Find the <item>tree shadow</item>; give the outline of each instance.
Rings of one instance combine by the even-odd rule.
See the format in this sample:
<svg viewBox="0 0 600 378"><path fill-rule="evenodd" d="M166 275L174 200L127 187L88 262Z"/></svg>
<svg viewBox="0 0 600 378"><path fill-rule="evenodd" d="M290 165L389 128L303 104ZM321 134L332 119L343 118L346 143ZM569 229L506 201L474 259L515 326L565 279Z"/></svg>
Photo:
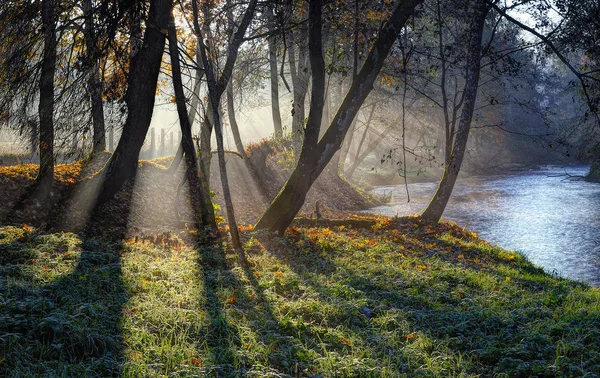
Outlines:
<svg viewBox="0 0 600 378"><path fill-rule="evenodd" d="M508 259L480 270L498 279L498 287L487 287L487 283L466 275L431 272L428 279L411 279L403 277L392 277L384 268L384 261L373 261L374 266L381 266L381 275L365 275L360 266L339 263L346 253L324 243L316 243L296 235L289 235L277 241L267 238L260 238L268 253L290 268L299 280L317 293L321 307L341 308L343 311L329 311L326 319L318 312L311 321L320 321L332 328L342 327L368 345L375 354L371 357L389 364L394 374L431 374L420 364L414 364L413 339L423 354L436 353L445 357L461 356L464 373L489 375L506 372L509 376L522 368L524 375L533 374L540 369L551 372L556 349L568 332L568 325L555 325L561 301L567 298L579 285L575 283L550 285L555 278L540 275L542 271L529 262L518 263L517 267ZM475 247L471 247L434 238L439 245L438 250L453 249L452 253L470 256L465 269L478 270L476 259L483 259L486 252ZM503 289L507 267L519 269L519 276ZM503 290L515 290L515 283L526 290L488 301ZM346 350L330 341L331 351L341 355ZM577 320L591 323L597 312ZM439 255L430 257L449 262L457 259ZM519 298L532 293L540 298ZM420 257L427 257L430 251L425 249ZM414 265L415 271L424 268ZM351 374L363 374L359 371Z"/></svg>
<svg viewBox="0 0 600 378"><path fill-rule="evenodd" d="M226 250L217 244L209 246L199 245L199 263L203 280L205 305L209 318L209 323L204 342L212 358L212 367L204 372L209 376L218 377L244 376L250 372L256 376L282 373L297 377L301 370L314 364L304 346L296 340L297 330L275 315L270 301L264 292L264 288L258 281L251 268L252 263L248 261L246 254L242 251L226 255ZM248 343L254 343L254 346L268 352L267 360L257 360ZM236 323L240 324L240 318L244 318L243 324L247 324L248 329L240 329L232 324L231 317L236 317Z"/></svg>
<svg viewBox="0 0 600 378"><path fill-rule="evenodd" d="M56 233L50 234L25 226L18 229L13 227L0 232L0 253L3 257L0 267L0 359L0 376L96 376L101 377L120 376L125 358L121 321L123 307L128 300L128 290L122 278L121 261L125 228L121 228L119 232L99 238L89 234ZM101 227L103 220L99 217L90 221L87 225L88 230ZM123 208L129 213L130 199L128 195Z"/></svg>

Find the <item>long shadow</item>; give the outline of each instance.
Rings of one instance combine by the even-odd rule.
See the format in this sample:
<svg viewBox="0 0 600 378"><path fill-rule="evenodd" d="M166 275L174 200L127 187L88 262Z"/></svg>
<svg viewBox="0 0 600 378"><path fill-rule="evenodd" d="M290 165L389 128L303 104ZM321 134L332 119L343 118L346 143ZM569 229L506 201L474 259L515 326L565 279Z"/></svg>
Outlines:
<svg viewBox="0 0 600 378"><path fill-rule="evenodd" d="M337 318L333 314L328 321L342 325L355 332L365 341L370 343L380 359L389 360L389 355L402 356L402 349L380 343L388 337L380 328L372 326L374 321L380 325L382 320L400 318L411 332L422 332L432 339L433 345L443 342L447 350L452 351L454 355L473 356L470 366L464 365L473 374L493 374L495 369L511 371L521 362L526 372L534 373L534 365L523 362L544 359L551 363L554 359L555 347L568 332L566 324L560 327L551 326L546 330L551 334L548 339L539 334L541 322L553 319L552 311L577 285L561 285L542 297L540 305L533 308L524 308L518 301L506 303L505 308L489 308L453 292L459 285L474 293L485 291L478 282L474 282L468 277L461 277L448 283L445 291L438 290L440 297L431 298L426 282L413 282L393 288L381 280L375 280L362 274L359 267L342 266L335 259L338 252L334 248L324 252L322 246L306 239L301 251L289 252L301 239L288 235L291 240L284 253L268 240L261 240L269 253L290 267L303 283L311 287L322 297L344 307L345 313ZM481 250L439 240L440 247L460 248L461 252L472 258L484 255ZM349 288L344 290L320 283L315 276L316 271L339 280L340 284ZM536 278L519 277L519 285L534 290L543 288ZM397 373L411 374L410 369L399 356L396 360ZM531 264L527 263L518 266L524 273L539 274L540 270ZM485 271L503 278L502 261L497 268L488 267ZM591 324L598 314L591 313L583 320ZM361 309L352 303L361 298L365 304ZM401 323L394 321L394 327L399 327ZM413 370L412 374L423 373ZM506 266L513 265L507 260Z"/></svg>
<svg viewBox="0 0 600 378"><path fill-rule="evenodd" d="M205 342L212 356L214 368L208 373L212 376L221 377L232 376L239 367L236 351L241 345L239 334L230 324L225 309L225 298L219 298L218 289L224 285L234 289L238 287L234 274L230 271L224 252L216 246L198 244L199 264L202 270L202 275L206 305L206 310L210 319L210 323L206 332L206 338Z"/></svg>
<svg viewBox="0 0 600 378"><path fill-rule="evenodd" d="M298 330L286 326L273 314L273 309L260 284L253 273L245 253L241 251L234 256L226 256L226 251L217 244L209 246L199 245L199 262L204 286L206 306L210 321L206 334L205 342L211 354L213 367L205 373L214 377L244 376L250 370L256 374L285 374L294 375L305 366L289 364L285 362L298 359L307 352L300 343L293 340ZM263 366L261 361L256 361L245 353L243 335L229 321L229 312L233 313L240 312L245 313L257 340L270 350L268 366ZM255 293L249 294L245 289L246 285L233 270L241 267L243 276L250 284ZM220 291L224 289L233 294L226 299ZM306 366L312 365L312 361L306 360ZM288 335L282 339L281 335Z"/></svg>
<svg viewBox="0 0 600 378"><path fill-rule="evenodd" d="M120 376L124 360L124 344L121 325L122 309L128 299L128 293L122 278L120 257L122 250L125 228L120 228L121 232L113 233L110 240L104 234L102 238L72 234L47 234L25 227L17 238L9 238L10 232L0 233L0 255L4 257L0 262L0 370L0 376L72 376L103 377ZM95 229L102 226L103 219L99 217L90 221L87 229ZM127 214L130 209L130 196L126 196L123 208Z"/></svg>

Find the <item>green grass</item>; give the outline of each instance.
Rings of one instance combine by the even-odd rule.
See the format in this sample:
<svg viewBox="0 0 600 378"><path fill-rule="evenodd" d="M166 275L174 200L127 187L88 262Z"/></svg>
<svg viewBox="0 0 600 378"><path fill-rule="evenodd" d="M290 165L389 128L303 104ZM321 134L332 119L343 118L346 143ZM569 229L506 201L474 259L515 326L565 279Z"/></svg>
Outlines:
<svg viewBox="0 0 600 378"><path fill-rule="evenodd" d="M239 255L218 246L198 248L183 244L173 235L160 235L146 240L104 241L71 234L45 234L30 228L0 227L0 376L84 376L167 377L200 376L227 377L305 376L310 377L539 377L572 376L597 377L600 370L600 290L547 274L520 255L495 248L454 225L426 226L415 219L381 220L371 229L333 228L292 228L284 238L246 234L245 254Z"/></svg>

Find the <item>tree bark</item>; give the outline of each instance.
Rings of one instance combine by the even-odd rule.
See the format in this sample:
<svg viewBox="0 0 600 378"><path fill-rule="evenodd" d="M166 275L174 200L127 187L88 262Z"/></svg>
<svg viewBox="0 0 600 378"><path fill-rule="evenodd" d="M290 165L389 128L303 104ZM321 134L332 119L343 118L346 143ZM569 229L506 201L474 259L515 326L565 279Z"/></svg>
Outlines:
<svg viewBox="0 0 600 378"><path fill-rule="evenodd" d="M280 112L279 99L278 68L276 52L276 43L273 29L275 29L274 22L273 10L271 6L267 6L267 18L271 28L272 35L267 38L269 58L271 93L271 105L274 128L274 134L276 139L282 138L283 134L282 124Z"/></svg>
<svg viewBox="0 0 600 378"><path fill-rule="evenodd" d="M104 168L104 178L99 196L97 200L98 205L103 203L112 198L122 186L124 182L132 176L136 170L139 153L149 128L154 106L157 81L160 69L166 37L164 32L168 27L172 6L172 0L151 0L149 14L143 41L140 49L131 62L126 99L128 110L127 118L118 144L114 152Z"/></svg>
<svg viewBox="0 0 600 378"><path fill-rule="evenodd" d="M83 4L85 24L84 32L86 45L88 77L88 90L91 102L93 133L93 153L103 152L106 148L105 128L104 113L102 95L102 81L100 73L100 68L97 44L95 33L93 17L92 0L84 0Z"/></svg>
<svg viewBox="0 0 600 378"><path fill-rule="evenodd" d="M172 68L172 78L174 89L177 109L182 135L182 141L181 145L184 152L187 165L186 173L189 185L189 192L191 202L199 229L207 227L211 229L217 228L213 205L210 196L210 191L205 181L198 178L198 164L191 131L191 124L189 115L187 109L186 100L183 88L179 55L179 51L177 45L177 33L173 16L171 15L168 32L169 50Z"/></svg>
<svg viewBox="0 0 600 378"><path fill-rule="evenodd" d="M365 99L371 91L375 80L391 48L402 28L413 13L415 6L422 2L422 0L408 0L398 2L389 20L380 30L377 38L363 65L326 132L309 154L302 155L290 178L258 222L256 226L257 229L265 229L282 234L289 225L303 204L307 193L311 186L327 165L335 153L340 147L350 125Z"/></svg>
<svg viewBox="0 0 600 378"><path fill-rule="evenodd" d="M241 155L246 159L246 154L244 148L241 138L235 114L234 100L233 85L233 77L230 81L226 91L227 99L227 105L228 117L237 151Z"/></svg>
<svg viewBox="0 0 600 378"><path fill-rule="evenodd" d="M53 182L54 166L54 125L53 120L55 100L54 97L54 80L56 68L56 55L57 51L56 30L55 4L54 0L43 0L41 8L42 18L42 31L44 38L44 43L40 82L39 81L40 97L38 110L40 122L39 127L39 150L40 162L39 171L35 183L39 192L43 196L48 193Z"/></svg>
<svg viewBox="0 0 600 378"><path fill-rule="evenodd" d="M471 30L466 64L466 81L464 91L464 101L457 132L455 137L449 164L446 163L442 178L437 190L429 204L422 215L425 220L431 222L438 222L441 218L452 192L455 183L458 176L465 152L471 124L474 112L479 82L481 63L482 39L486 17L489 9L486 4L486 0L475 0L475 5L473 21L470 30Z"/></svg>
<svg viewBox="0 0 600 378"><path fill-rule="evenodd" d="M299 36L294 35L290 40L289 56L290 64L294 66L292 78L293 92L292 127L293 138L295 146L298 150L302 142L304 130L305 112L305 102L310 78L309 65L309 58L307 55L307 47L305 43L307 29L301 29ZM295 53L297 47L298 53L298 57L296 60Z"/></svg>

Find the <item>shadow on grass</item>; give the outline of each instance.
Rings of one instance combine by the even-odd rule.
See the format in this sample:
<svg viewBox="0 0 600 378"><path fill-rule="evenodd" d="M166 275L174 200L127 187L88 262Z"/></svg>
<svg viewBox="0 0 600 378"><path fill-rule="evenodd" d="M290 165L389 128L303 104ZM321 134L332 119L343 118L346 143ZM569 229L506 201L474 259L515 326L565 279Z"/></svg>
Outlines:
<svg viewBox="0 0 600 378"><path fill-rule="evenodd" d="M258 281L244 252L228 255L220 246L199 246L199 258L206 302L206 309L210 319L204 342L212 358L212 366L205 371L209 376L220 377L242 376L249 374L256 376L264 376L283 373L292 376L305 376L302 372L314 365L309 352L296 337L297 330L287 324L287 320L276 315L263 287Z"/></svg>
<svg viewBox="0 0 600 378"><path fill-rule="evenodd" d="M289 267L300 281L318 294L320 312L313 314L296 310L290 305L290 317L305 317L304 321L317 322L331 329L337 329L362 352L351 352L330 336L327 354L335 356L339 365L344 359L343 354L354 354L364 359L363 366L346 367L344 374L355 376L369 375L368 368L373 362L389 374L427 375L464 374L503 375L521 377L571 374L580 375L593 370L593 361L599 354L592 335L600 331L593 321L599 317L598 311L562 316L567 298L586 286L556 279L524 260L513 264L511 259L479 262L489 256L489 251L432 237L429 242L437 242L436 251L422 247L411 258L397 257L399 261L392 262L384 260L395 254L382 251L380 255L366 252L353 264L351 258L334 243L317 243L301 236L289 236L276 241L263 239L262 243L270 255ZM575 324L590 329L587 335L572 331ZM467 256L463 269L459 269L458 253ZM565 343L579 346L567 351L558 352ZM405 263L402 269L385 267ZM511 281L507 277L507 272L515 273ZM372 264L363 264L372 257Z"/></svg>
<svg viewBox="0 0 600 378"><path fill-rule="evenodd" d="M14 377L31 376L74 376L101 377L120 376L124 360L123 351L124 347L121 325L122 308L129 298L122 277L120 257L124 234L113 234L111 240L66 233L48 234L24 225L23 228L6 227L0 233L0 376ZM96 221L92 219L88 226L93 229ZM124 208L129 211L129 197Z"/></svg>

